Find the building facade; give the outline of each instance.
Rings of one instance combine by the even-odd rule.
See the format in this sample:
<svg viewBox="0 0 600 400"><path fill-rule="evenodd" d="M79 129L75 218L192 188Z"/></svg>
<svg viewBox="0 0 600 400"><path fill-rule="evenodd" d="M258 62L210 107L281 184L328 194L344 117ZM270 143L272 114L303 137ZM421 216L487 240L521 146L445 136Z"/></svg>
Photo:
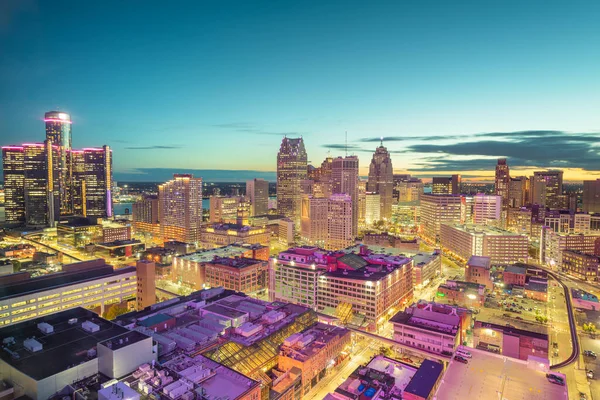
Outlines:
<svg viewBox="0 0 600 400"><path fill-rule="evenodd" d="M269 190L269 182L265 180L256 178L246 182L246 195L249 199L251 204L250 213L251 216L254 216L267 214L268 210Z"/></svg>
<svg viewBox="0 0 600 400"><path fill-rule="evenodd" d="M277 208L279 213L291 218L298 227L300 225L301 209L301 182L307 179L307 155L302 138L283 138L277 157Z"/></svg>
<svg viewBox="0 0 600 400"><path fill-rule="evenodd" d="M562 252L562 270L567 273L577 277L577 278L589 281L598 281L600 259L597 255L584 253L577 251L567 250Z"/></svg>
<svg viewBox="0 0 600 400"><path fill-rule="evenodd" d="M374 153L369 169L369 177L367 185L367 192L378 193L380 197L380 218L388 220L391 219L392 213L393 191L394 186L392 161L389 153L382 143Z"/></svg>
<svg viewBox="0 0 600 400"><path fill-rule="evenodd" d="M440 228L442 224L449 223L459 223L464 221L463 208L464 199L462 196L446 195L423 194L421 197L421 208L420 212L421 216L420 220L421 224L421 235L429 242L437 243L440 237Z"/></svg>
<svg viewBox="0 0 600 400"><path fill-rule="evenodd" d="M351 218L351 225L352 229L351 234L353 238L357 236L358 232L358 225L359 207L358 203L359 181L359 160L357 156L347 156L345 157L338 157L332 160L331 185L333 194L345 194L350 196L352 213Z"/></svg>
<svg viewBox="0 0 600 400"><path fill-rule="evenodd" d="M187 243L196 243L200 238L200 229L202 222L202 178L195 178L190 174L175 174L173 180L167 182L163 184L159 185L159 216L161 237L165 240L172 239Z"/></svg>
<svg viewBox="0 0 600 400"><path fill-rule="evenodd" d="M325 243L325 248L331 250L342 249L348 247L353 244L354 239L353 230L353 204L351 196L346 194L333 194L328 201L327 224L327 235Z"/></svg>
<svg viewBox="0 0 600 400"><path fill-rule="evenodd" d="M585 180L583 183L583 203L582 207L584 213L600 213L600 179L595 180Z"/></svg>

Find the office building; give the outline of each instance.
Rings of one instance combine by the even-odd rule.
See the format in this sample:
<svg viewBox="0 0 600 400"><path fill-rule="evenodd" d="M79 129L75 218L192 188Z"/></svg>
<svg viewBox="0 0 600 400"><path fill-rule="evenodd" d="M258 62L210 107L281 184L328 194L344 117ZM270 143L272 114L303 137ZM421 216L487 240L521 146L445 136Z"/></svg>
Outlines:
<svg viewBox="0 0 600 400"><path fill-rule="evenodd" d="M351 222L352 230L351 234L353 238L357 236L358 232L358 210L359 172L359 161L357 156L346 156L333 159L332 164L331 180L332 192L334 194L345 194L349 195L351 200L352 214Z"/></svg>
<svg viewBox="0 0 600 400"><path fill-rule="evenodd" d="M103 259L96 260L76 263L63 266L63 272L45 275L30 279L28 274L9 275L2 278L11 280L4 281L0 293L0 310L6 310L0 313L0 326L9 325L79 306L91 309L101 314L105 312L107 306L135 301L137 281L135 267L126 267L114 271L111 265L106 265Z"/></svg>
<svg viewBox="0 0 600 400"><path fill-rule="evenodd" d="M331 250L343 249L353 244L355 236L353 234L353 204L351 196L347 194L333 194L328 200L327 223L327 235L325 243L325 248Z"/></svg>
<svg viewBox="0 0 600 400"><path fill-rule="evenodd" d="M0 372L3 378L31 399L45 399L52 398L68 386L76 382L100 373L110 378L119 378L131 373L141 364L154 362L156 358L153 348L152 338L138 332L128 330L102 318L91 311L78 307L0 329L0 334L4 338L11 338L5 345L5 349L0 356Z"/></svg>
<svg viewBox="0 0 600 400"><path fill-rule="evenodd" d="M461 181L461 176L456 174L449 177L432 177L432 194L437 195L458 195L462 192L460 191Z"/></svg>
<svg viewBox="0 0 600 400"><path fill-rule="evenodd" d="M380 196L380 218L387 220L391 219L392 213L393 191L394 186L392 161L389 153L382 143L377 147L370 164L367 188L367 192L378 193Z"/></svg>
<svg viewBox="0 0 600 400"><path fill-rule="evenodd" d="M494 227L468 224L442 224L440 236L440 244L444 252L451 254L465 261L469 259L472 255L490 257L493 265L509 264L526 261L528 257L529 240L526 235L521 235Z"/></svg>
<svg viewBox="0 0 600 400"><path fill-rule="evenodd" d="M360 229L364 229L366 226L366 214L367 204L366 206L367 181L363 179L359 179L358 186L358 225Z"/></svg>
<svg viewBox="0 0 600 400"><path fill-rule="evenodd" d="M552 170L550 171L535 171L531 181L532 203L537 204L553 209L558 209L565 208L563 193L563 171L559 170Z"/></svg>
<svg viewBox="0 0 600 400"><path fill-rule="evenodd" d="M300 234L302 241L308 244L324 247L327 238L328 220L328 208L329 200L328 198L316 197L312 195L302 195L301 227Z"/></svg>
<svg viewBox="0 0 600 400"><path fill-rule="evenodd" d="M284 137L277 155L277 209L279 213L291 218L298 227L300 225L301 209L301 182L307 179L307 155L302 138L290 138Z"/></svg>
<svg viewBox="0 0 600 400"><path fill-rule="evenodd" d="M463 196L446 195L422 194L421 199L421 232L425 240L434 243L438 243L440 232L440 226L445 223L459 223L464 220L463 211L463 205L465 202Z"/></svg>
<svg viewBox="0 0 600 400"><path fill-rule="evenodd" d="M530 235L532 231L532 212L531 208L521 207L523 208L509 208L507 215L507 230L520 234Z"/></svg>
<svg viewBox="0 0 600 400"><path fill-rule="evenodd" d="M290 246L294 244L295 240L295 226L292 220L288 218L282 218L278 220L277 227L277 238L279 243L285 246Z"/></svg>
<svg viewBox="0 0 600 400"><path fill-rule="evenodd" d="M136 263L137 287L136 299L137 301L137 310L142 310L147 307L151 306L156 303L156 288L155 284L156 274L156 266L155 262L146 260L138 260Z"/></svg>
<svg viewBox="0 0 600 400"><path fill-rule="evenodd" d="M557 233L547 227L543 227L540 237L540 262L553 267L557 267L562 264L563 256L563 252L568 250L581 252L581 253L598 255L596 249L600 249L600 236L596 235L576 234L563 234Z"/></svg>
<svg viewBox="0 0 600 400"><path fill-rule="evenodd" d="M269 246L270 232L263 226L252 226L237 224L208 224L200 228L199 246L206 249L210 249L225 246L232 244L257 244Z"/></svg>
<svg viewBox="0 0 600 400"><path fill-rule="evenodd" d="M527 360L532 356L538 359L548 359L548 351L549 339L547 334L540 333L514 328L510 324L504 325L499 325L492 323L479 320L474 322L473 335L473 343L475 348L494 352L509 357L522 360Z"/></svg>
<svg viewBox="0 0 600 400"><path fill-rule="evenodd" d="M381 210L382 206L381 201L381 196L379 193L371 192L367 192L365 195L365 222L367 226L369 226L382 219Z"/></svg>
<svg viewBox="0 0 600 400"><path fill-rule="evenodd" d="M583 213L600 213L600 179L595 180L585 180L583 183Z"/></svg>
<svg viewBox="0 0 600 400"><path fill-rule="evenodd" d="M108 145L101 148L85 148L82 150L71 150L73 174L73 209L75 214L90 217L109 217L113 216L112 193L112 151Z"/></svg>
<svg viewBox="0 0 600 400"><path fill-rule="evenodd" d="M394 333L393 334L394 341L423 351L445 355L451 355L454 351L455 347L460 344L461 334L461 318L454 307L438 305L434 303L428 303L422 307L414 305L396 313L390 320L393 326Z"/></svg>
<svg viewBox="0 0 600 400"><path fill-rule="evenodd" d="M5 221L12 224L25 222L25 211L24 158L24 146L2 146L3 164L3 175L5 202Z"/></svg>
<svg viewBox="0 0 600 400"><path fill-rule="evenodd" d="M159 185L159 216L161 236L164 240L173 239L187 243L196 243L200 238L200 229L202 222L202 178L195 178L190 174L175 174L173 179L163 184Z"/></svg>
<svg viewBox="0 0 600 400"><path fill-rule="evenodd" d="M395 189L398 193L398 202L410 202L419 201L421 196L424 192L424 188L423 183L420 179L416 178L408 178L410 179L397 181L395 184Z"/></svg>
<svg viewBox="0 0 600 400"><path fill-rule="evenodd" d="M343 352L349 350L351 343L351 331L340 327L318 323L303 331L285 339L281 347L278 362L278 370L285 372L297 367L301 372L302 395L306 394L323 379L327 379L326 375L327 369L342 362L345 358Z"/></svg>
<svg viewBox="0 0 600 400"><path fill-rule="evenodd" d="M246 182L246 195L250 201L250 216L254 216L267 214L268 210L269 190L269 182L265 180L256 178Z"/></svg>
<svg viewBox="0 0 600 400"><path fill-rule="evenodd" d="M200 265L206 269L197 276L205 276L205 281L201 282L197 281L194 286L195 290L205 287L220 287L249 295L255 295L260 294L267 289L268 265L266 261L249 258L217 258Z"/></svg>
<svg viewBox="0 0 600 400"><path fill-rule="evenodd" d="M434 279L442 274L441 256L437 251L432 253L419 253L413 256L413 287L421 287L426 285Z"/></svg>
<svg viewBox="0 0 600 400"><path fill-rule="evenodd" d="M525 206L529 203L529 179L525 176L520 176L518 177L511 177L509 181L508 198L508 207L515 208L519 208Z"/></svg>
<svg viewBox="0 0 600 400"><path fill-rule="evenodd" d="M141 200L132 205L133 228L135 232L149 234L158 237L160 236L159 213L159 203L158 196L146 196Z"/></svg>
<svg viewBox="0 0 600 400"><path fill-rule="evenodd" d="M493 283L491 279L491 273L490 271L492 258L483 256L477 256L475 255L470 257L465 267L465 279L467 282L474 283L485 286L489 291L493 290Z"/></svg>
<svg viewBox="0 0 600 400"><path fill-rule="evenodd" d="M463 307L481 307L484 305L486 297L485 298L486 285L471 282L451 280L447 280L444 284L439 285L436 294L436 301L439 302L443 301L448 304L454 304Z"/></svg>
<svg viewBox="0 0 600 400"><path fill-rule="evenodd" d="M597 281L599 277L599 272L600 258L598 255L582 253L582 252L570 250L566 250L562 252L562 270L567 273L581 279L589 281Z"/></svg>
<svg viewBox="0 0 600 400"><path fill-rule="evenodd" d="M473 223L484 225L500 225L502 214L503 200L502 196L496 195L489 195L479 194L473 197Z"/></svg>
<svg viewBox="0 0 600 400"><path fill-rule="evenodd" d="M508 208L509 204L510 181L509 166L507 165L507 161L504 157L503 159L498 159L495 172L495 195L500 196L501 200L501 207L504 211Z"/></svg>
<svg viewBox="0 0 600 400"><path fill-rule="evenodd" d="M46 140L50 141L57 149L57 156L54 161L57 174L57 189L61 215L67 215L73 213L72 192L72 184L70 152L72 147L72 136L71 132L72 122L69 114L57 111L45 112L44 118L46 135Z"/></svg>
<svg viewBox="0 0 600 400"><path fill-rule="evenodd" d="M210 196L209 205L209 223L218 223L233 224L237 223L239 211L245 207L245 198L238 196Z"/></svg>

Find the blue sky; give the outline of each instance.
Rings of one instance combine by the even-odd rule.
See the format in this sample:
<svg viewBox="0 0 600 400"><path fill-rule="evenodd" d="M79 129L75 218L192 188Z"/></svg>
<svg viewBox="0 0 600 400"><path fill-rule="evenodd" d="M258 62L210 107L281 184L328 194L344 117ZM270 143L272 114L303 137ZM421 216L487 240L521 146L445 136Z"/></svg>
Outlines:
<svg viewBox="0 0 600 400"><path fill-rule="evenodd" d="M108 144L114 148L115 178L151 179L156 170L205 169L273 171L282 134L304 137L310 160L318 165L330 150L332 155L341 155L346 130L351 151L359 155L364 174L377 142L370 141L382 136L392 153L395 169L423 176L461 171L467 176L486 177L493 170L496 157L508 157L513 167L522 167L524 173L536 168L563 167L569 179L599 175L600 159L596 145L600 126L600 2L505 1L499 2L423 1L419 2L311 1L106 1L101 2L8 0L0 2L0 133L2 145L43 139L43 112L57 107L72 114L74 147ZM572 145L568 158L548 151Z"/></svg>

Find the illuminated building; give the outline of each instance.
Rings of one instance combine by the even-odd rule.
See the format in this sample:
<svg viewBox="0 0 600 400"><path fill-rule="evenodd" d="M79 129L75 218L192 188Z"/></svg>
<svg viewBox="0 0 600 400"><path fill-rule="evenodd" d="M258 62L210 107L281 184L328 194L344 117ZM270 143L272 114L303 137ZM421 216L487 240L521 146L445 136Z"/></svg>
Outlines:
<svg viewBox="0 0 600 400"><path fill-rule="evenodd" d="M492 259L490 257L473 255L469 259L465 267L465 278L467 282L483 285L489 290L493 290L493 283L491 279L491 271L490 271Z"/></svg>
<svg viewBox="0 0 600 400"><path fill-rule="evenodd" d="M200 238L200 229L202 222L202 178L195 178L190 174L174 174L174 178L166 183L159 185L159 217L161 233L161 237L165 240L172 239L187 243L196 243Z"/></svg>
<svg viewBox="0 0 600 400"><path fill-rule="evenodd" d="M57 111L45 112L44 118L46 135L46 140L51 141L53 145L57 147L58 151L57 158L55 162L58 176L57 183L58 198L60 202L60 214L64 215L73 213L72 191L71 184L72 180L70 159L69 152L71 151L72 143L71 126L72 122L69 114Z"/></svg>
<svg viewBox="0 0 600 400"><path fill-rule="evenodd" d="M445 195L423 194L421 197L421 232L424 238L431 242L436 243L439 238L441 224L446 223L458 223L463 221L462 211L463 197L458 195Z"/></svg>
<svg viewBox="0 0 600 400"><path fill-rule="evenodd" d="M156 303L156 288L155 284L156 272L156 266L154 262L145 260L138 260L136 263L137 289L136 295L137 303L137 310L141 310Z"/></svg>
<svg viewBox="0 0 600 400"><path fill-rule="evenodd" d="M369 170L369 175L367 187L367 191L372 192L377 192L380 196L380 219L390 220L392 214L393 190L394 186L392 161L389 153L382 143L378 146L373 156Z"/></svg>
<svg viewBox="0 0 600 400"><path fill-rule="evenodd" d="M251 207L250 212L250 216L254 216L267 214L268 210L269 188L269 182L265 180L261 179L254 179L246 182L246 196L250 199Z"/></svg>
<svg viewBox="0 0 600 400"><path fill-rule="evenodd" d="M366 214L366 193L367 181L359 178L358 187L358 225L361 229L365 228Z"/></svg>
<svg viewBox="0 0 600 400"><path fill-rule="evenodd" d="M562 252L562 270L567 273L576 276L577 278L589 281L597 281L599 277L599 271L600 259L597 255L584 253L577 251L566 250Z"/></svg>
<svg viewBox="0 0 600 400"><path fill-rule="evenodd" d="M212 224L200 227L200 234L199 243L200 247L208 249L235 244L259 244L267 246L269 245L270 234L266 228L262 226L250 226L238 224Z"/></svg>
<svg viewBox="0 0 600 400"><path fill-rule="evenodd" d="M332 164L331 180L332 192L334 194L346 194L350 196L352 213L351 216L351 225L352 229L351 234L353 238L357 236L358 230L358 190L359 180L358 176L359 164L358 156L346 156L333 159Z"/></svg>
<svg viewBox="0 0 600 400"><path fill-rule="evenodd" d="M131 226L128 222L123 224L124 223L120 223L111 221L102 221L102 242L106 242L125 241L131 240Z"/></svg>
<svg viewBox="0 0 600 400"><path fill-rule="evenodd" d="M115 270L102 259L63 265L63 271L33 278L29 278L29 274L20 275L20 280L13 276L11 282L2 282L3 291L0 299L0 318L0 326L8 325L80 306L104 313L108 305L127 302L135 299L137 282L135 267L127 267Z"/></svg>
<svg viewBox="0 0 600 400"><path fill-rule="evenodd" d="M562 263L564 251L576 251L587 254L593 254L600 255L595 253L596 246L600 243L600 235L572 234L564 234L558 233L547 227L543 227L540 238L540 262L554 267L558 266Z"/></svg>
<svg viewBox="0 0 600 400"><path fill-rule="evenodd" d="M557 209L564 208L563 189L563 171L559 170L553 170L549 171L536 171L531 180L530 189L532 193L531 199L532 203L541 205L553 209Z"/></svg>
<svg viewBox="0 0 600 400"><path fill-rule="evenodd" d="M502 214L502 204L503 200L501 196L497 195L489 195L479 194L473 197L473 222L476 224L488 225L489 224L499 226Z"/></svg>
<svg viewBox="0 0 600 400"><path fill-rule="evenodd" d="M495 194L501 198L501 206L502 210L506 210L509 205L510 179L509 166L507 165L507 161L504 157L503 159L498 159L495 172Z"/></svg>
<svg viewBox="0 0 600 400"><path fill-rule="evenodd" d="M57 226L57 242L62 245L78 248L82 248L89 244L102 242L102 224L93 223L89 220L85 218L72 218L68 221L61 222Z"/></svg>
<svg viewBox="0 0 600 400"><path fill-rule="evenodd" d="M208 287L221 287L243 293L247 295L257 295L263 292L267 289L268 265L266 261L249 258L214 258L214 259L202 264L204 271L199 274L205 276L205 281L196 283L195 288L200 289L205 285Z"/></svg>
<svg viewBox="0 0 600 400"><path fill-rule="evenodd" d="M330 250L341 249L345 248L353 244L354 240L353 229L353 203L350 195L346 194L334 194L328 199L327 220L327 235L325 243L325 248Z"/></svg>
<svg viewBox="0 0 600 400"><path fill-rule="evenodd" d="M369 226L382 219L382 215L380 214L382 206L381 203L381 194L372 192L367 192L365 195L365 222L367 226Z"/></svg>
<svg viewBox="0 0 600 400"><path fill-rule="evenodd" d="M529 208L509 208L507 215L507 230L517 233L530 235L532 227L532 210Z"/></svg>
<svg viewBox="0 0 600 400"><path fill-rule="evenodd" d="M399 306L410 304L413 296L413 264L412 259L400 256L392 256L370 253L366 246L361 246L359 254L349 253L343 255L333 254L327 257L327 271L318 276L317 301L317 308L319 312L331 313L335 311L341 320L348 320L353 319L354 324L367 327L371 331L377 331Z"/></svg>
<svg viewBox="0 0 600 400"><path fill-rule="evenodd" d="M326 198L317 197L310 195L303 195L302 200L301 227L300 235L302 240L309 244L324 247L327 236L328 216L328 204L329 200Z"/></svg>
<svg viewBox="0 0 600 400"><path fill-rule="evenodd" d="M438 301L440 301L442 297L446 303L453 304L457 304L462 307L482 307L485 302L485 294L486 286L481 284L471 282L451 280L446 280L446 282L438 287L436 296Z"/></svg>
<svg viewBox="0 0 600 400"><path fill-rule="evenodd" d="M156 237L160 237L159 212L159 201L157 196L147 196L132 205L133 221L133 227L135 232L146 233L150 234Z"/></svg>
<svg viewBox="0 0 600 400"><path fill-rule="evenodd" d="M499 325L479 320L476 320L473 329L473 344L475 348L480 348L486 350L491 350L502 355L522 360L527 360L531 356L537 357L543 359L548 359L549 338L547 334L538 333L515 328L511 324L503 325Z"/></svg>
<svg viewBox="0 0 600 400"><path fill-rule="evenodd" d="M24 171L24 146L2 146L3 160L3 176L5 200L5 221L8 223L20 223L25 222Z"/></svg>
<svg viewBox="0 0 600 400"><path fill-rule="evenodd" d="M54 226L55 222L59 217L59 200L57 188L58 176L55 161L58 155L58 148L52 145L50 141L47 141L43 144L23 144L24 154L23 160L24 164L24 192L26 224L29 226L43 226L47 225Z"/></svg>
<svg viewBox="0 0 600 400"><path fill-rule="evenodd" d="M112 151L108 145L101 148L84 148L82 156L77 156L73 158L73 170L84 171L74 176L74 180L82 181L73 186L81 187L81 203L83 207L81 215L88 217L92 216L97 217L109 217L113 216L112 195ZM79 162L83 162L83 168L75 165L75 161ZM77 151L71 152L77 154Z"/></svg>
<svg viewBox="0 0 600 400"><path fill-rule="evenodd" d="M494 227L468 224L442 224L440 232L440 245L444 252L451 254L458 258L466 261L472 256L479 256L490 257L493 264L511 264L517 262L527 261L528 256L529 240L526 235L521 235Z"/></svg>
<svg viewBox="0 0 600 400"><path fill-rule="evenodd" d="M456 174L449 177L432 177L432 194L449 195L456 195L460 194L461 176Z"/></svg>
<svg viewBox="0 0 600 400"><path fill-rule="evenodd" d="M585 180L583 183L583 213L600 213L600 179L594 180Z"/></svg>
<svg viewBox="0 0 600 400"><path fill-rule="evenodd" d="M398 202L412 202L420 200L420 197L424 192L423 182L419 179L415 178L409 178L408 180L404 180L398 181L395 185L395 187L398 192Z"/></svg>
<svg viewBox="0 0 600 400"><path fill-rule="evenodd" d="M245 201L244 197L236 196L231 197L227 196L210 196L209 205L209 222L214 223L219 223L234 224L237 222L238 214L238 209L243 205Z"/></svg>
<svg viewBox="0 0 600 400"><path fill-rule="evenodd" d="M284 137L281 144L277 157L277 208L278 212L292 219L297 226L300 226L301 204L301 182L307 179L307 155L302 138L290 138Z"/></svg>
<svg viewBox="0 0 600 400"><path fill-rule="evenodd" d="M292 220L288 218L282 218L278 220L278 224L277 229L278 227L277 235L279 243L286 246L289 246L293 244L295 240L295 226Z"/></svg>
<svg viewBox="0 0 600 400"><path fill-rule="evenodd" d="M431 253L419 253L413 256L413 287L420 287L426 285L442 273L441 257L438 251Z"/></svg>
<svg viewBox="0 0 600 400"><path fill-rule="evenodd" d="M519 208L524 206L529 203L529 179L525 176L518 177L511 177L509 183L508 206L512 208Z"/></svg>

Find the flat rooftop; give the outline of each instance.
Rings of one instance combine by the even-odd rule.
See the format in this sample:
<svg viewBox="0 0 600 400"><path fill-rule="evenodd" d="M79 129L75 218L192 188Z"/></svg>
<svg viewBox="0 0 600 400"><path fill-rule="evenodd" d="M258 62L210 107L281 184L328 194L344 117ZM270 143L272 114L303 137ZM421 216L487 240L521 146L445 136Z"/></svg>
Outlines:
<svg viewBox="0 0 600 400"><path fill-rule="evenodd" d="M476 256L472 255L469 259L467 263L468 266L478 267L488 269L490 269L491 265L491 259L490 257L482 256Z"/></svg>
<svg viewBox="0 0 600 400"><path fill-rule="evenodd" d="M205 263L207 264L222 265L240 269L252 266L259 264L265 263L265 261L257 260L259 259L248 258L234 257L236 258L228 257L219 257Z"/></svg>
<svg viewBox="0 0 600 400"><path fill-rule="evenodd" d="M138 331L133 330L114 337L100 342L103 345L112 349L113 350L117 350L121 348L125 347L131 344L150 338L149 336L143 334Z"/></svg>
<svg viewBox="0 0 600 400"><path fill-rule="evenodd" d="M10 284L4 285L0 288L0 300L3 300L27 294L45 291L60 287L86 282L105 277L113 276L117 277L124 274L135 272L135 267L126 267L115 270L109 264L104 266L86 270L79 272L62 272L45 275L27 280Z"/></svg>
<svg viewBox="0 0 600 400"><path fill-rule="evenodd" d="M219 304L211 304L202 308L212 313L216 314L232 319L236 319L241 317L247 314L246 312L239 311L233 308L227 307L223 305Z"/></svg>
<svg viewBox="0 0 600 400"><path fill-rule="evenodd" d="M472 356L466 365L452 359L443 380L435 395L438 400L473 399L497 399L548 400L559 399L563 400L568 398L567 387L554 384L548 381L544 372L528 368L526 361L519 360L492 354L487 352L468 348Z"/></svg>
<svg viewBox="0 0 600 400"><path fill-rule="evenodd" d="M212 261L216 257L220 258L229 257L240 257L250 249L248 248L232 245L221 247L213 249L200 251L183 256L177 257L183 260L202 263Z"/></svg>
<svg viewBox="0 0 600 400"><path fill-rule="evenodd" d="M511 273L525 275L527 271L527 269L525 266L513 265L508 265L504 270L505 274L506 272Z"/></svg>
<svg viewBox="0 0 600 400"><path fill-rule="evenodd" d="M282 350L286 357L301 361L305 361L317 354L325 347L327 343L336 338L342 337L350 332L349 330L336 326L329 325L321 323L318 323L301 333L303 337L310 335L315 339L304 347L300 348L296 346L289 346L282 345ZM285 350L290 348L294 350L289 351Z"/></svg>
<svg viewBox="0 0 600 400"><path fill-rule="evenodd" d="M471 224L453 224L443 224L449 226L453 228L467 233L476 234L480 234L492 236L520 236L526 238L526 236L524 235L509 231L499 228L487 225Z"/></svg>
<svg viewBox="0 0 600 400"><path fill-rule="evenodd" d="M4 339L10 337L14 338L15 344L7 346L12 353L0 349L0 359L26 375L38 381L49 377L96 357L88 357L87 351L96 347L98 343L130 333L130 331L99 317L94 313L83 308L76 308L23 322L0 329L0 337ZM43 346L42 350L35 352L31 352L24 347L24 340L33 337ZM100 327L99 332L91 333L83 330L81 326L84 321L91 321ZM53 326L55 332L48 334L43 334L37 327L37 323L45 322ZM69 324L70 319L77 319L77 323Z"/></svg>
<svg viewBox="0 0 600 400"><path fill-rule="evenodd" d="M460 317L457 315L449 314L432 310L428 308L409 307L405 311L401 311L394 315L390 320L390 322L414 327L448 335L456 335L458 331L460 323Z"/></svg>
<svg viewBox="0 0 600 400"><path fill-rule="evenodd" d="M417 368L393 359L379 355L374 357L367 365L367 367L380 372L390 374L395 380L394 386L401 389L405 389L417 372Z"/></svg>
<svg viewBox="0 0 600 400"><path fill-rule="evenodd" d="M419 267L427 264L436 259L440 257L439 253L433 252L435 253L418 253L416 254L411 257L413 260L413 264L415 267Z"/></svg>

